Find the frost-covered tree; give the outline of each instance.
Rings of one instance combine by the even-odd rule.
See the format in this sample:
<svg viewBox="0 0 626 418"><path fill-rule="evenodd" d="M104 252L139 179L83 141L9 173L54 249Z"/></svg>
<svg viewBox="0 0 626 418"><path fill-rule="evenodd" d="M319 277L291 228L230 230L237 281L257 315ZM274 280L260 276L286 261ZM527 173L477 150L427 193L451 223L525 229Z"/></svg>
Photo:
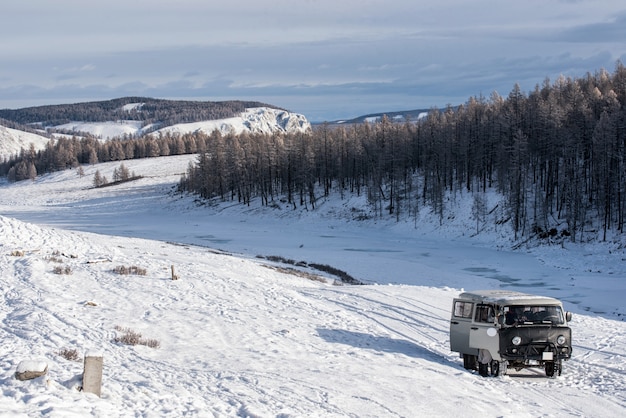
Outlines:
<svg viewBox="0 0 626 418"><path fill-rule="evenodd" d="M107 178L101 174L99 170L96 170L95 174L94 175L93 183L94 187L101 187L107 184L108 182Z"/></svg>

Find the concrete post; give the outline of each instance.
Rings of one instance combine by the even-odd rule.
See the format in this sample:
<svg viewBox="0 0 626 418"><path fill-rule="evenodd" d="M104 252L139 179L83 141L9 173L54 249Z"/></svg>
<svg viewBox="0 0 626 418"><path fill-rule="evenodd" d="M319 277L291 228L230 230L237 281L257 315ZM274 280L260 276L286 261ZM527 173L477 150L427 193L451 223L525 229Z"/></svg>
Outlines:
<svg viewBox="0 0 626 418"><path fill-rule="evenodd" d="M92 393L100 397L101 395L102 372L103 368L103 357L101 353L86 353L84 360L83 385L82 386L84 392Z"/></svg>

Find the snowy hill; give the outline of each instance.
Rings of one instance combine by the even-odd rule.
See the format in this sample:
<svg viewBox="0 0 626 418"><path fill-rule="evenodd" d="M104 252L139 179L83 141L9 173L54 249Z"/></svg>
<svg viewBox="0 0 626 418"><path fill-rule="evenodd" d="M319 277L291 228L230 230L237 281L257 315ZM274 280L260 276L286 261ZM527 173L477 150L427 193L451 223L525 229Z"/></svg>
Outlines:
<svg viewBox="0 0 626 418"><path fill-rule="evenodd" d="M403 123L407 121L412 121L414 122L419 120L425 118L432 109L412 109L414 110L395 111L381 112L363 115L354 118L337 120L326 122L322 122L331 125L344 125L366 123L376 123L381 121L385 115L390 120L394 122Z"/></svg>
<svg viewBox="0 0 626 418"><path fill-rule="evenodd" d="M301 132L303 133L311 130L311 125L303 115L289 112L283 110L261 107L263 108L250 108L236 117L218 120L173 125L156 131L156 134L161 133L183 134L200 131L209 134L215 130L219 130L223 134L233 133L238 134L245 132L253 133L270 134L278 132L296 133Z"/></svg>
<svg viewBox="0 0 626 418"><path fill-rule="evenodd" d="M55 126L55 130L59 130L73 133L78 136L86 134L89 134L97 138L105 140L122 137L126 135L135 136L141 136L149 126L144 128L142 121L122 120L116 121L92 122L80 122L82 121L70 122Z"/></svg>
<svg viewBox="0 0 626 418"><path fill-rule="evenodd" d="M238 116L230 118L178 124L159 129L154 132L153 125L142 126L141 121L129 121L87 122L72 122L55 126L55 129L80 133L87 133L104 140L126 135L141 136L152 131L152 136L160 133L179 134L191 133L200 131L209 134L218 129L223 134L233 133L240 134L244 132L269 134L277 132L306 132L311 129L311 125L303 115L266 107L247 109Z"/></svg>
<svg viewBox="0 0 626 418"><path fill-rule="evenodd" d="M19 153L21 149L29 150L31 144L34 145L35 150L40 150L44 149L49 140L49 138L39 135L14 129L0 125L0 160L7 158Z"/></svg>
<svg viewBox="0 0 626 418"><path fill-rule="evenodd" d="M497 231L486 232L489 236L468 237L472 220L462 209L444 231L425 210L411 225L382 220L358 221L354 212L368 210L359 199L321 201L316 211L294 211L278 202L272 207L219 204L198 206L193 198L170 193L194 155L124 161L128 169L144 177L136 181L98 189L91 188L95 170L110 178L118 163L107 163L43 175L32 182L0 183L0 285L4 292L0 310L0 346L2 350L0 416L331 417L495 416L518 417L553 416L618 417L626 410L626 324L623 320L626 269L623 249L596 244L510 251ZM574 354L559 377L547 380L541 372L511 370L507 376L486 379L463 369L461 359L449 350L448 334L451 299L463 289L494 288L514 288L559 297L573 313ZM102 398L78 391L84 353L96 350L104 355ZM369 285L336 286L332 275L267 260L268 256L326 264L344 270ZM18 363L27 358L47 363L49 375L23 383L13 378ZM160 343L158 348L118 343L122 328L128 328ZM138 266L146 275L121 275L115 272L117 266ZM67 359L60 353L77 350L78 360ZM171 266L180 279L171 281Z"/></svg>

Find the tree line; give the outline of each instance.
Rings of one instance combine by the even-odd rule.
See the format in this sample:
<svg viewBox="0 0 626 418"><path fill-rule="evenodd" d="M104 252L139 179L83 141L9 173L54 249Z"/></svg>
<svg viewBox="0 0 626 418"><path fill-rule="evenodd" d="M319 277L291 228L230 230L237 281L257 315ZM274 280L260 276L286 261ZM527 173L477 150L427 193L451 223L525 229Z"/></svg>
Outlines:
<svg viewBox="0 0 626 418"><path fill-rule="evenodd" d="M49 133L42 132L28 125L24 125L12 120L4 119L0 117L0 126L4 126L4 127L18 130L35 134L46 137L50 137Z"/></svg>
<svg viewBox="0 0 626 418"><path fill-rule="evenodd" d="M194 193L204 198L230 200L249 205L254 198L265 206L283 200L294 208L303 207L314 209L319 199L333 194L366 196L375 216L392 216L398 219L411 219L425 208L431 209L444 222L445 209L461 192L474 195L472 211L478 227L487 220L486 192L496 189L504 198L495 222L510 223L516 239L537 234L546 236L558 233L580 241L586 231L599 231L605 240L609 231L623 233L626 219L626 69L619 61L613 73L601 70L581 78L560 77L553 82L547 79L527 94L517 84L506 97L494 92L488 97L472 97L461 106L430 110L426 117L397 123L383 117L380 122L334 126L324 124L309 133L294 133L223 135L216 131L209 135L201 133L118 139L102 142L92 138L56 139L42 152L27 151L0 165L0 173L14 180L81 164L198 152L198 158L179 182L179 191Z"/></svg>
<svg viewBox="0 0 626 418"><path fill-rule="evenodd" d="M623 234L626 214L626 68L618 61L613 75L604 70L577 79L560 76L553 84L548 78L529 93L523 93L517 84L505 98L494 92L489 98L473 97L460 107L431 110L424 119L394 123L385 117L379 123L332 127L324 124L310 135L212 135L205 150L180 181L180 189L203 197L235 200L247 205L257 197L265 206L281 198L292 205L315 208L316 201L331 194L365 193L377 216L412 217L422 208L429 207L443 220L446 202L462 191L474 194L473 213L477 220L486 216L485 193L493 188L505 197L498 222L510 222L516 238L538 234L546 236L558 233L580 240L585 231L600 230L602 240L610 229Z"/></svg>
<svg viewBox="0 0 626 418"><path fill-rule="evenodd" d="M19 181L27 179L33 179L40 174L78 167L82 164L95 164L101 162L118 161L174 155L192 154L200 152L206 148L206 142L208 135L201 133L175 135L169 134L149 135L138 138L126 136L105 141L100 140L92 136L78 137L62 137L50 140L46 145L45 149L37 151L32 144L28 149L21 149L20 153L0 163L0 175L8 177L9 181Z"/></svg>

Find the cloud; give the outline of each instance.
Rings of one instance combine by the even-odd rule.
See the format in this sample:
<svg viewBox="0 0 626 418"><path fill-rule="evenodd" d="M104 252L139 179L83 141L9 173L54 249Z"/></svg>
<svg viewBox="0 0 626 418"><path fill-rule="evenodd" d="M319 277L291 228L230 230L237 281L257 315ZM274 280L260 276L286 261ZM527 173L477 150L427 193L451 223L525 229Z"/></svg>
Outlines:
<svg viewBox="0 0 626 418"><path fill-rule="evenodd" d="M601 22L585 23L574 26L557 32L552 39L565 42L590 43L599 43L622 42L626 37L626 12L623 12L607 20Z"/></svg>
<svg viewBox="0 0 626 418"><path fill-rule="evenodd" d="M0 45L0 107L14 107L16 103L37 104L54 100L105 99L127 95L144 95L152 97L261 100L322 118L341 114L346 118L360 111L385 111L380 106L424 108L462 102L473 95L509 92L517 82L527 91L547 77L554 79L560 74L582 76L588 71L613 67L616 59L625 55L626 15L623 7L609 0L499 2L491 0L441 0L435 3L410 0L398 0L392 4L382 0L276 0L272 2L233 0L227 2L138 0L131 2L116 0L88 5L77 0L33 1L11 2L3 9L7 24L0 26L0 36L11 41Z"/></svg>

